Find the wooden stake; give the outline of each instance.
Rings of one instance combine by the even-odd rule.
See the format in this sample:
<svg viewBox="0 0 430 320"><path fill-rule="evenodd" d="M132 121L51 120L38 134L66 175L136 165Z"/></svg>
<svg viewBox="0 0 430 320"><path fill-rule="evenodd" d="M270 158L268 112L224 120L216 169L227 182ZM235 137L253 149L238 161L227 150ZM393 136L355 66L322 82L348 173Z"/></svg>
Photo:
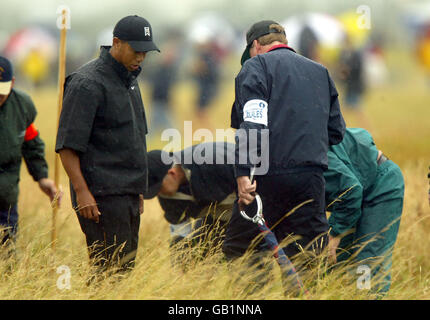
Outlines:
<svg viewBox="0 0 430 320"><path fill-rule="evenodd" d="M58 96L58 107L57 126L58 130L60 116L62 107L64 89L66 62L66 30L67 32L66 23L67 12L64 8L62 11L62 26L60 36L59 63L59 67L58 88L59 91ZM58 202L54 200L53 207L52 232L51 237L51 245L53 250L55 250L57 237L57 230L56 226L57 222ZM58 154L56 152L55 157L55 166L54 181L59 191L57 192L62 192L59 188L60 172L60 159Z"/></svg>

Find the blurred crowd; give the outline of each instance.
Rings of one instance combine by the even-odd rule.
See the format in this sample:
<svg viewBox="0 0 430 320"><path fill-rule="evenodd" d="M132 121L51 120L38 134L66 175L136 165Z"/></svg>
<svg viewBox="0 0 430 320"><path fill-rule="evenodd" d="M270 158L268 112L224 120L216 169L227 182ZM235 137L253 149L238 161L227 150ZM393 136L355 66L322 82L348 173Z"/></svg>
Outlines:
<svg viewBox="0 0 430 320"><path fill-rule="evenodd" d="M157 135L165 128L177 126L172 109L172 91L177 83L186 80L193 84L195 100L193 105L176 106L177 109L191 108L200 127L213 128L208 112L213 106L223 80L232 81L229 61L237 60L237 68L239 68L239 55L244 46L243 33L248 26L239 28L216 13L211 12L201 15L189 22L188 26L182 30L171 27L156 31L156 37L161 46L162 55L155 57L145 66L146 71L143 79L151 90L150 121L153 135ZM319 13L307 13L291 16L281 23L286 29L289 45L302 55L327 66L341 92L342 107L360 112L363 104L363 98L367 89L384 84L388 79L388 70L385 55L386 40L383 33L358 26L356 12L346 12L336 16ZM0 43L0 55L7 57L16 67L16 78L19 85L31 89L46 85L55 86L58 80L58 60L59 30L41 25L30 25L17 30L9 30L2 33L7 36ZM100 31L98 39L89 39L83 34L78 34L73 28L67 32L67 74L93 57L97 56L100 45L110 45L112 26ZM414 56L428 76L430 83L430 19L414 25L412 36L415 48Z"/></svg>

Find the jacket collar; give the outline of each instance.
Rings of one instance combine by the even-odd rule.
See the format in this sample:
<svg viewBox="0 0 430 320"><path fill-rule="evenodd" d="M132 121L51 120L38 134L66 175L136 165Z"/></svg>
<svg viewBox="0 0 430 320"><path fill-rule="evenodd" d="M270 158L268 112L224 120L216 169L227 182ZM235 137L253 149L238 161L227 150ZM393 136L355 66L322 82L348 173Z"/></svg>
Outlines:
<svg viewBox="0 0 430 320"><path fill-rule="evenodd" d="M287 45L283 44L277 44L279 45L275 45L270 48L267 52L281 48L286 48L294 52L295 53L297 52L292 48Z"/></svg>
<svg viewBox="0 0 430 320"><path fill-rule="evenodd" d="M14 88L11 88L11 90L7 98L4 102L3 105L0 106L0 112L2 109L6 109L4 108L8 102L9 101L11 100L11 96L14 95L15 95L15 93Z"/></svg>
<svg viewBox="0 0 430 320"><path fill-rule="evenodd" d="M109 51L111 47L112 46L101 46L100 55L100 57L104 62L112 67L127 87L130 87L131 83L135 80L141 71L142 69L140 66L138 70L131 72L130 72L120 63L114 58L112 56Z"/></svg>

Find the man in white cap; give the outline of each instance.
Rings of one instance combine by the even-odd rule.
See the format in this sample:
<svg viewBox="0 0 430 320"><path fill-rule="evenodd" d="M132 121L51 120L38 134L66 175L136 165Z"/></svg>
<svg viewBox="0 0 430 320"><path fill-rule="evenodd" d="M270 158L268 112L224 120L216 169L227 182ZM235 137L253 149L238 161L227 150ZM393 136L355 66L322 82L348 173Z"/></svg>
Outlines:
<svg viewBox="0 0 430 320"><path fill-rule="evenodd" d="M29 172L35 181L37 181L42 191L49 196L50 200L53 201L57 193L57 189L54 182L48 178L48 168L47 163L44 157L44 145L34 124L34 122L37 112L31 98L23 92L14 88L14 84L13 67L9 60L0 56L0 143L2 151L0 154L0 245L13 243L17 231L18 223L18 211L17 207L19 190L18 186L20 173L21 159L24 158ZM59 202L61 199L61 194L59 194Z"/></svg>

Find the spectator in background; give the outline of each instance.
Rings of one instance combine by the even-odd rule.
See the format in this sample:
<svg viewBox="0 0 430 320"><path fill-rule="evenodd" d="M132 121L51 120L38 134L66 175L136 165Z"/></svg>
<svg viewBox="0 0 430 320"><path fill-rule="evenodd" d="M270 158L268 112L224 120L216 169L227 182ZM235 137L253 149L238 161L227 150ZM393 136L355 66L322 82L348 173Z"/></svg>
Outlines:
<svg viewBox="0 0 430 320"><path fill-rule="evenodd" d="M318 61L318 40L315 34L309 26L305 25L301 31L300 33L299 42L299 54L300 54L309 59L316 61Z"/></svg>
<svg viewBox="0 0 430 320"><path fill-rule="evenodd" d="M19 66L22 73L31 83L33 85L36 87L40 86L48 77L50 72L50 65L48 59L40 51L36 49L32 49L26 56Z"/></svg>
<svg viewBox="0 0 430 320"><path fill-rule="evenodd" d="M363 110L362 103L363 96L365 92L365 82L364 55L361 49L355 48L350 38L346 35L344 42L343 47L340 53L338 65L338 69L339 77L343 86L344 91L343 92L343 105L354 113L357 118L360 127L371 130L370 124Z"/></svg>
<svg viewBox="0 0 430 320"><path fill-rule="evenodd" d="M385 39L383 35L374 33L367 42L366 48L364 54L364 59L365 63L364 68L364 82L366 83L366 87L371 88L375 88L382 85L386 82L388 75L388 69L386 64L385 49Z"/></svg>
<svg viewBox="0 0 430 320"><path fill-rule="evenodd" d="M417 51L418 59L421 64L425 70L426 71L429 85L430 85L430 24L423 28L419 34L417 41Z"/></svg>
<svg viewBox="0 0 430 320"><path fill-rule="evenodd" d="M209 40L200 43L196 45L197 54L193 69L193 75L198 87L197 115L201 126L205 128L210 128L210 124L207 118L207 111L216 95L218 92L219 77L220 79L219 63L216 54L216 46Z"/></svg>
<svg viewBox="0 0 430 320"><path fill-rule="evenodd" d="M339 59L339 71L340 77L343 82L345 90L345 107L353 109L359 109L361 105L362 96L364 92L363 63L363 55L359 50L355 49L349 37L345 37L344 46L341 51Z"/></svg>
<svg viewBox="0 0 430 320"><path fill-rule="evenodd" d="M177 41L173 38L168 40L166 44L162 47L163 52L160 63L154 68L154 71L151 75L150 80L152 84L152 102L150 126L150 135L174 126L174 120L172 116L171 93L172 88L177 78L179 55Z"/></svg>

